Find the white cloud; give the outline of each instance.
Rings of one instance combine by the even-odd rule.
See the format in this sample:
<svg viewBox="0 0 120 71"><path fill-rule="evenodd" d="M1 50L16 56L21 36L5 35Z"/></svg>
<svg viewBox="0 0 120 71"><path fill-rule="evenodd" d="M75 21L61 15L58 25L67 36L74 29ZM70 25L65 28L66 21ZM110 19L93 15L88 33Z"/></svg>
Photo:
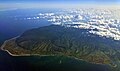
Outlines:
<svg viewBox="0 0 120 71"><path fill-rule="evenodd" d="M96 34L100 36L104 36L108 38L113 38L115 40L120 40L120 14L117 13L120 13L120 9L105 9L89 8L83 8L79 9L66 9L62 11L62 14L61 11L56 13L57 12L51 13L39 13L39 17L40 18L43 18L53 23L54 24L59 25L63 24L61 25L70 24L80 24L77 26L71 26L76 28L91 29L96 29L98 30L93 30L89 31L89 33ZM35 16L35 19L37 19L38 17L36 18ZM66 27L70 27L69 25ZM27 18L30 19L32 18Z"/></svg>

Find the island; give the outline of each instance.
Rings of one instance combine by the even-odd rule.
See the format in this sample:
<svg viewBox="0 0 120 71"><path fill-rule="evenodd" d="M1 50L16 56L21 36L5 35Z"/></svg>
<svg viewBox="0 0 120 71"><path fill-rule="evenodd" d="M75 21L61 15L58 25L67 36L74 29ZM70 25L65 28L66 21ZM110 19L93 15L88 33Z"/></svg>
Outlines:
<svg viewBox="0 0 120 71"><path fill-rule="evenodd" d="M17 37L13 38L9 40L6 40L2 46L1 47L2 50L7 51L10 55L15 56L29 56L33 55L44 56L61 56L74 57L72 58L83 60L91 63L100 64L105 64L109 65L113 67L117 67L119 65L120 59L120 41L113 40L112 38L108 38L99 36L88 32L90 30L94 30L92 29L83 29L71 27L62 26L58 25L49 25L51 26L46 26L29 30L26 31L21 35Z"/></svg>

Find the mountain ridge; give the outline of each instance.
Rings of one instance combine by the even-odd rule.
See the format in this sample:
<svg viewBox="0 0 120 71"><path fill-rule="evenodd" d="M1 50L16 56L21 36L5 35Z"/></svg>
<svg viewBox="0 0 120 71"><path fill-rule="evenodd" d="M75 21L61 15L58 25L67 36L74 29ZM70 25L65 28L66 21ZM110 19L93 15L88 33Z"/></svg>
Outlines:
<svg viewBox="0 0 120 71"><path fill-rule="evenodd" d="M120 57L119 52L120 54L120 47L119 49L120 43L119 45L120 41L116 41L109 38L101 37L100 36L89 33L88 34L88 30L92 30L90 29L81 29L70 27L66 27L58 25L52 25L48 26L42 27L36 29L32 29L25 32L20 36L14 39L10 40L9 40L4 44L3 49L4 50L8 50L11 54L20 55L28 54L32 55L36 54L41 55L63 55L73 57L87 61L92 63L101 64L106 64L110 65L114 67L115 67L118 65L114 62L118 61L118 62L120 61Z"/></svg>

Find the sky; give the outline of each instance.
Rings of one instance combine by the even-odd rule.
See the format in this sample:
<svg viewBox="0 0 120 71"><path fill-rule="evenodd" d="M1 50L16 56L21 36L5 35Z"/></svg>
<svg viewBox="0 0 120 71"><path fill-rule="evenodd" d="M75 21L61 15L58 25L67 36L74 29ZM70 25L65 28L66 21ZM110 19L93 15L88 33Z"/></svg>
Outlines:
<svg viewBox="0 0 120 71"><path fill-rule="evenodd" d="M90 7L88 6L95 6L93 7L98 6L108 6L112 7L115 6L119 6L120 2L120 0L0 0L0 9L8 9L23 8L35 8L42 7L40 8L46 7L44 8L49 7L51 8L52 7L60 8L58 7L67 7L65 8L70 7L75 7L86 6Z"/></svg>
<svg viewBox="0 0 120 71"><path fill-rule="evenodd" d="M73 2L73 3L77 2L82 3L89 2L93 2L96 3L94 2L98 3L96 2L101 3L115 3L120 2L120 0L0 0L0 2Z"/></svg>

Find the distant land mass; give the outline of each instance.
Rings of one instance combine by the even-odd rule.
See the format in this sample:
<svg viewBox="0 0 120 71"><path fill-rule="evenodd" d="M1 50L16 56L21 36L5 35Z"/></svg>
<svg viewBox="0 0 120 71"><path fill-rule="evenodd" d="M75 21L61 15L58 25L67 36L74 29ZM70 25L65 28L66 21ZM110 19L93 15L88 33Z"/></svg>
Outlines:
<svg viewBox="0 0 120 71"><path fill-rule="evenodd" d="M88 31L92 29L83 29L63 26L57 25L49 25L51 26L46 26L29 30L25 32L21 35L12 39L8 40L5 41L1 48L3 50L8 51L11 55L16 56L28 56L35 55L42 56L40 55L51 56L58 56L60 55L69 57L73 57L77 59L83 60L91 63L100 64L105 64L109 65L113 67L120 67L120 41L118 40L114 40L111 38L101 37L101 36L90 33ZM93 29L91 30L95 30L97 29Z"/></svg>

